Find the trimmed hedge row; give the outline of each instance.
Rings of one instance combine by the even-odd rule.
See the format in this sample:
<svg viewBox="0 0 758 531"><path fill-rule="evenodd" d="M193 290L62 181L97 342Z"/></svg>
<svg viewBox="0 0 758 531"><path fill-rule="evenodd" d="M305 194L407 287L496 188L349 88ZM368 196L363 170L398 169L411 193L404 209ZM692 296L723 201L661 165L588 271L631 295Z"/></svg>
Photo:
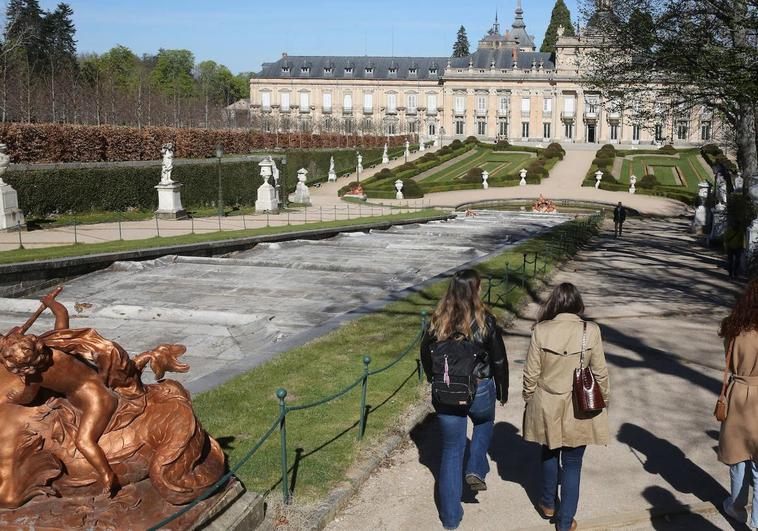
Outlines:
<svg viewBox="0 0 758 531"><path fill-rule="evenodd" d="M724 154L720 147L714 144L709 144L701 147L701 154L711 167L721 166L732 175L737 175L738 168L735 163Z"/></svg>
<svg viewBox="0 0 758 531"><path fill-rule="evenodd" d="M130 127L51 124L30 124L6 123L0 125L0 143L6 143L12 163L102 162L108 161L156 160L160 158L161 146L165 143L174 143L176 158L205 158L215 156L215 145L220 142L228 154L246 154L259 149L315 148L341 146L380 147L389 140L390 146L400 146L406 141L406 137L365 136L355 135L289 133L285 134L191 128L151 127L136 128Z"/></svg>
<svg viewBox="0 0 758 531"><path fill-rule="evenodd" d="M335 164L335 171L338 177L355 172L357 164L357 157L356 150L350 149L302 150L298 149L286 150L287 161L286 174L288 183L296 181L298 169L304 168L308 170L308 185L327 181L331 157L334 156ZM363 165L365 169L381 164L383 152L383 147L379 148L362 149ZM388 153L391 160L404 156L404 146L389 148ZM411 145L411 149L417 149L419 145Z"/></svg>
<svg viewBox="0 0 758 531"><path fill-rule="evenodd" d="M68 169L15 172L7 172L3 178L17 190L21 208L28 214L39 217L60 213L76 213L101 210L106 211L125 211L132 208L149 210L157 208L157 193L154 187L159 182L159 170L155 168L94 168L90 169ZM172 178L182 184L182 203L187 208L215 205L218 195L218 171L216 165L183 165L174 167ZM239 162L223 164L222 169L223 198L226 205L250 205L255 203L258 188L262 183L257 162ZM294 182L288 182L288 187L294 189Z"/></svg>

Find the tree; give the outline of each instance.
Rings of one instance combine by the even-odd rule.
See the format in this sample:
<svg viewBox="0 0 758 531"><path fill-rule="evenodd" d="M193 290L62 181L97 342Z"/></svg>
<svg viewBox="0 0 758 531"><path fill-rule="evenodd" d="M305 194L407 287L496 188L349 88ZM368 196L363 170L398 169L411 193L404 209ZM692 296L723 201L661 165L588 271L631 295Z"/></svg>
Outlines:
<svg viewBox="0 0 758 531"><path fill-rule="evenodd" d="M597 47L586 55L583 84L610 94L624 94L625 105L634 104L641 118L649 122L662 119L661 115L675 113L687 119L702 108L711 109L732 129L737 147L738 164L747 177L758 173L758 151L756 147L756 110L758 106L758 48L756 44L758 13L754 0L613 0L612 24L597 24L588 28L588 38L594 39ZM611 17L594 17L599 22Z"/></svg>
<svg viewBox="0 0 758 531"><path fill-rule="evenodd" d="M46 60L46 69L49 77L51 100L52 121L57 121L57 103L56 84L57 78L61 73L76 67L76 47L75 34L76 30L72 19L73 11L69 5L64 3L59 3L54 11L46 13L42 19L40 39Z"/></svg>
<svg viewBox="0 0 758 531"><path fill-rule="evenodd" d="M100 66L107 84L110 102L110 115L109 123L117 122L117 105L133 101L137 95L137 89L139 81L139 59L128 47L117 45L100 57ZM135 106L135 119L138 111L136 109L139 105L138 101ZM122 118L121 123L128 122ZM119 113L123 117L125 113Z"/></svg>
<svg viewBox="0 0 758 531"><path fill-rule="evenodd" d="M457 58L464 57L470 55L470 48L469 41L467 36L465 27L461 26L458 31L456 41L453 47L453 57Z"/></svg>
<svg viewBox="0 0 758 531"><path fill-rule="evenodd" d="M157 57L155 67L151 74L151 82L167 96L172 97L174 126L181 126L181 99L192 94L194 86L194 79L192 74L194 67L194 55L188 50L170 50L160 49Z"/></svg>
<svg viewBox="0 0 758 531"><path fill-rule="evenodd" d="M540 51L544 53L555 53L558 36L558 28L563 27L565 36L575 36L575 30L571 20L571 15L569 10L563 0L557 0L552 11L550 22L548 26L541 46Z"/></svg>

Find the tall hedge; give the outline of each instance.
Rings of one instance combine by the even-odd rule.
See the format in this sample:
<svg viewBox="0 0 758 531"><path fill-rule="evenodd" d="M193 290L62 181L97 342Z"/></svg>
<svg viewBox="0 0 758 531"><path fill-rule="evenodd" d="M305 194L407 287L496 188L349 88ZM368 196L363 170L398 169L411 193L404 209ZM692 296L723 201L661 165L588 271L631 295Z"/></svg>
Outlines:
<svg viewBox="0 0 758 531"><path fill-rule="evenodd" d="M159 181L159 168L124 168L63 169L19 172L12 171L5 174L4 179L18 191L20 206L27 215L42 216L58 213L77 213L101 210L110 211L124 211L131 208L144 209L157 209L157 192L154 187ZM183 205L187 208L209 206L216 203L218 195L218 171L216 165L183 165L174 167L172 178L184 185L181 190ZM258 188L262 183L258 164L254 162L226 163L222 167L222 183L224 203L228 205L251 205L255 202ZM288 188L294 187L294 182L290 182Z"/></svg>
<svg viewBox="0 0 758 531"><path fill-rule="evenodd" d="M205 158L214 156L216 143L221 143L228 154L246 154L255 150L279 148L284 149L298 148L305 149L332 147L381 147L388 139L384 136L343 135L326 133L317 134L295 133L266 133L246 131L215 130L192 128L144 127L140 129L131 127L49 124L30 124L6 123L0 125L0 143L6 143L12 163L102 162L108 161L159 160L161 145L170 142L175 145L175 156L179 158ZM403 145L407 137L394 136L388 138L390 146Z"/></svg>

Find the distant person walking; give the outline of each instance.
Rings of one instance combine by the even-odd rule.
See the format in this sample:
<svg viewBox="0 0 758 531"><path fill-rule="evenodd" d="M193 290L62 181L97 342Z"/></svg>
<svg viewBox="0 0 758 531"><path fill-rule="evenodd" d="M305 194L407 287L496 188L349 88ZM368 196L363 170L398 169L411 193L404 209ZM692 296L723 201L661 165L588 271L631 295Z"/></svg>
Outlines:
<svg viewBox="0 0 758 531"><path fill-rule="evenodd" d="M727 414L720 431L718 457L721 462L730 466L731 494L722 504L726 514L744 524L747 517L745 510L748 500L749 482L753 485L752 515L750 524L752 528L758 527L758 281L751 281L737 301L730 315L721 323L720 336L724 338L727 351L727 362L725 374L731 373L731 380L725 394L727 402ZM746 481L746 476L752 476L752 481Z"/></svg>
<svg viewBox="0 0 758 531"><path fill-rule="evenodd" d="M727 268L730 279L738 279L743 255L745 247L745 231L740 229L737 223L730 221L724 234L724 247L727 254Z"/></svg>
<svg viewBox="0 0 758 531"><path fill-rule="evenodd" d="M496 398L502 405L508 400L508 369L506 352L501 331L494 316L488 312L480 297L480 277L475 270L461 270L454 275L446 292L434 312L421 344L421 360L427 379L432 385L432 402L436 411L441 433L442 456L437 482L440 521L445 529L457 529L463 517L462 498L464 463L467 438L467 417L471 419L474 426L465 473L466 482L473 491L487 490L485 479L489 469L487 454L494 427Z"/></svg>
<svg viewBox="0 0 758 531"><path fill-rule="evenodd" d="M614 209L613 215L615 230L615 238L618 238L622 236L623 229L623 225L626 221L627 213L626 209L620 201Z"/></svg>
<svg viewBox="0 0 758 531"><path fill-rule="evenodd" d="M584 321L581 316L585 309L580 293L574 285L565 283L556 287L540 309L529 347L523 378L523 397L526 403L523 432L525 440L542 444L542 487L538 509L545 518L554 520L557 531L576 530L577 524L574 519L578 506L582 461L587 445L608 445L609 439L607 409L592 413L580 413L575 405L573 380L584 350L584 367L589 367L607 406L609 398L609 379L600 330L596 324ZM560 481L560 498L557 492Z"/></svg>

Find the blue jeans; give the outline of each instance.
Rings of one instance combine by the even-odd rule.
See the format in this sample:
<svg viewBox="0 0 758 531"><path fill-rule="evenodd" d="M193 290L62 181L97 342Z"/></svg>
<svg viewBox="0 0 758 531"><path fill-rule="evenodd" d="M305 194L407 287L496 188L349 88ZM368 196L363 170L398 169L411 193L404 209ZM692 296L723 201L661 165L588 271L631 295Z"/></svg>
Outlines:
<svg viewBox="0 0 758 531"><path fill-rule="evenodd" d="M565 447L552 450L543 445L542 450L542 493L540 501L544 507L555 510L559 480L561 486L559 510L556 515L557 528L561 531L568 530L571 526L577 511L579 496L582 461L586 446L571 448Z"/></svg>
<svg viewBox="0 0 758 531"><path fill-rule="evenodd" d="M445 529L456 529L463 517L463 510L461 502L462 492L464 456L467 438L467 418L465 414L454 415L437 411L442 437L442 455L437 487L439 496L439 517ZM474 425L468 460L465 475L472 474L484 480L490 468L486 458L494 427L496 392L494 383L490 378L479 382L476 394L468 413Z"/></svg>
<svg viewBox="0 0 758 531"><path fill-rule="evenodd" d="M731 492L728 503L740 511L744 510L747 504L748 490L751 482L753 486L753 499L752 504L751 527L758 527L758 464L753 461L746 461L730 466ZM752 478L745 482L746 471L749 465Z"/></svg>

